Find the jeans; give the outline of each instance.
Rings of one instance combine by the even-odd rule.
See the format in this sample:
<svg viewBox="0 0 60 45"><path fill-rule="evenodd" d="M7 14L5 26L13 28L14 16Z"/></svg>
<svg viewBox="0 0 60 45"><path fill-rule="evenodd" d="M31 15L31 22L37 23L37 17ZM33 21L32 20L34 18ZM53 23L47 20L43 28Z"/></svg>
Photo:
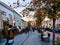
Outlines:
<svg viewBox="0 0 60 45"><path fill-rule="evenodd" d="M11 44L10 42L9 45L13 45L14 40Z"/></svg>
<svg viewBox="0 0 60 45"><path fill-rule="evenodd" d="M50 37L46 37L48 38L44 38L43 41L48 42L50 41Z"/></svg>
<svg viewBox="0 0 60 45"><path fill-rule="evenodd" d="M14 39L10 39L8 43L10 44L8 45L13 45L14 41Z"/></svg>
<svg viewBox="0 0 60 45"><path fill-rule="evenodd" d="M5 45L9 45L8 43L9 39L9 36L6 36L6 39L7 41Z"/></svg>

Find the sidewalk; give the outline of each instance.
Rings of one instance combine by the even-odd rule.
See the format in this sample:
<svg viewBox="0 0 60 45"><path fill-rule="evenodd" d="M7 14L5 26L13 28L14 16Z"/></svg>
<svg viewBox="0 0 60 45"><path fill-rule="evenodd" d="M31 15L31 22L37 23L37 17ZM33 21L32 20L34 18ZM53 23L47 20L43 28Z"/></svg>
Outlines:
<svg viewBox="0 0 60 45"><path fill-rule="evenodd" d="M55 39L59 38L60 40L60 34L59 36L56 32L55 35ZM49 32L51 36L51 40L53 37L53 32Z"/></svg>
<svg viewBox="0 0 60 45"><path fill-rule="evenodd" d="M23 33L24 34L16 35L14 39L14 44L12 45L19 45L31 34L27 34ZM4 40L0 43L0 45L5 45L6 41L6 39L2 39Z"/></svg>
<svg viewBox="0 0 60 45"><path fill-rule="evenodd" d="M28 34L23 33L23 34L16 36L14 40L15 40L13 45L20 45L29 37L30 33L29 34L27 33Z"/></svg>

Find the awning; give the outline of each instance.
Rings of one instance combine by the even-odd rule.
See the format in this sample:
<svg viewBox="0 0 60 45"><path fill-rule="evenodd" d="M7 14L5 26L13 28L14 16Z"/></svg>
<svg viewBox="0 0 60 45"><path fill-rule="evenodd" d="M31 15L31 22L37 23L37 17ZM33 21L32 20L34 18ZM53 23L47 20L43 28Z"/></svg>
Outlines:
<svg viewBox="0 0 60 45"><path fill-rule="evenodd" d="M44 20L42 21L49 21L50 19L46 16Z"/></svg>
<svg viewBox="0 0 60 45"><path fill-rule="evenodd" d="M27 22L31 21L35 21L36 19L36 18L24 17L22 19Z"/></svg>

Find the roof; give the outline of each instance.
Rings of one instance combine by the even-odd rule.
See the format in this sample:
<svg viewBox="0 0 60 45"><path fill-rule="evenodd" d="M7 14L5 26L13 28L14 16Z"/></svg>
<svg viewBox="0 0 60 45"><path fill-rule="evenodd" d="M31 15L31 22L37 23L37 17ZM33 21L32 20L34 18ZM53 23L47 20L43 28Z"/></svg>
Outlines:
<svg viewBox="0 0 60 45"><path fill-rule="evenodd" d="M9 7L8 5L3 2L0 1L0 5L2 5L6 8L12 11L14 11L13 8Z"/></svg>
<svg viewBox="0 0 60 45"><path fill-rule="evenodd" d="M21 18L21 15L14 10L14 12L20 16Z"/></svg>
<svg viewBox="0 0 60 45"><path fill-rule="evenodd" d="M19 15L21 18L21 15L17 13L14 9L10 7L6 4L5 3L0 1L0 5L4 5L3 6L11 11L13 11Z"/></svg>

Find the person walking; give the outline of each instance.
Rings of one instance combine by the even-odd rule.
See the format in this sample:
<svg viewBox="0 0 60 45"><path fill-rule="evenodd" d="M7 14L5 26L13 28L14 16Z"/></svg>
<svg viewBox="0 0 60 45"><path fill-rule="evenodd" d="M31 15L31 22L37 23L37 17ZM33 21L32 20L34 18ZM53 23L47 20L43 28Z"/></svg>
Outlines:
<svg viewBox="0 0 60 45"><path fill-rule="evenodd" d="M45 28L42 33L42 38L43 40L41 41L49 42L49 38L50 36L48 32L47 30L46 32Z"/></svg>
<svg viewBox="0 0 60 45"><path fill-rule="evenodd" d="M7 37L8 33L9 24L6 24L4 27L4 31L5 37Z"/></svg>
<svg viewBox="0 0 60 45"><path fill-rule="evenodd" d="M11 24L10 26L9 24L8 33L6 45L13 45L14 39L14 30Z"/></svg>
<svg viewBox="0 0 60 45"><path fill-rule="evenodd" d="M18 31L19 35L20 34L22 30L21 27L22 26L19 26Z"/></svg>

